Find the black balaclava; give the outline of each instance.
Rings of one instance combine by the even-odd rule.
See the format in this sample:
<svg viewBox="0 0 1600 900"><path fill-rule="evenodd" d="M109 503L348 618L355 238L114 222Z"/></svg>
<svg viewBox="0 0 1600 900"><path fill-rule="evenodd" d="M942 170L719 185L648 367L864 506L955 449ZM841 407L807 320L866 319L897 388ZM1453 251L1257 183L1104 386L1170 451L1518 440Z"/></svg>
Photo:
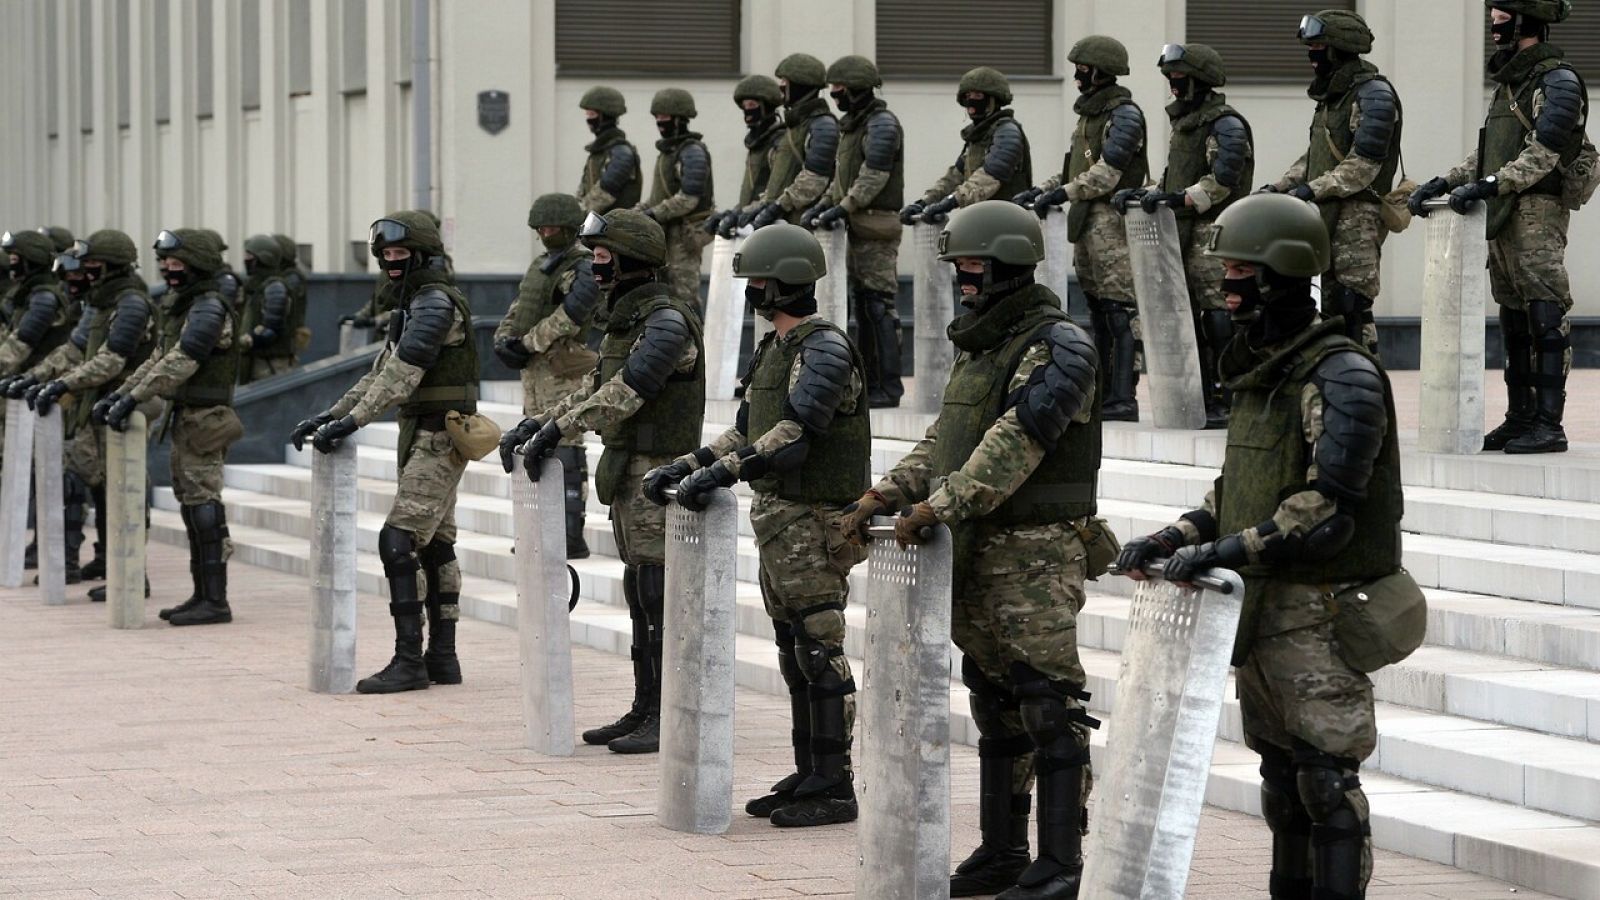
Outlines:
<svg viewBox="0 0 1600 900"><path fill-rule="evenodd" d="M174 293L181 291L198 280L197 273L191 268L187 267L182 270L172 270L168 269L162 271L163 280Z"/></svg>
<svg viewBox="0 0 1600 900"><path fill-rule="evenodd" d="M93 287L92 283L87 276L86 272L81 271L73 275L65 276L60 280L70 297L80 298Z"/></svg>
<svg viewBox="0 0 1600 900"><path fill-rule="evenodd" d="M1238 294L1241 299L1239 307L1230 314L1234 322L1246 326L1246 340L1252 348L1264 348L1280 342L1301 332L1315 320L1318 312L1316 303L1311 294L1311 279L1283 276L1263 264L1258 264L1255 276L1236 278L1224 277L1222 284L1224 294Z"/></svg>
<svg viewBox="0 0 1600 900"><path fill-rule="evenodd" d="M574 229L566 227L560 227L557 231L548 236L541 233L539 237L543 246L552 253L564 250L575 242L576 236Z"/></svg>
<svg viewBox="0 0 1600 900"><path fill-rule="evenodd" d="M792 82L781 87L784 98L783 102L785 106L795 106L820 92L822 85L809 85Z"/></svg>
<svg viewBox="0 0 1600 900"><path fill-rule="evenodd" d="M390 281L399 281L404 279L410 272L420 270L427 267L428 258L419 251L412 249L408 257L398 260L386 260L380 259L380 263Z"/></svg>
<svg viewBox="0 0 1600 900"><path fill-rule="evenodd" d="M1035 282L1035 267L1012 264L986 258L983 272L968 272L956 266L956 297L964 307L980 313L993 306L995 302ZM967 284L975 287L978 292L972 295L964 294L960 289Z"/></svg>
<svg viewBox="0 0 1600 900"><path fill-rule="evenodd" d="M1212 86L1191 75L1187 77L1175 77L1169 74L1166 78L1169 82L1169 92L1183 111L1191 111L1198 108L1204 104L1213 91Z"/></svg>
<svg viewBox="0 0 1600 900"><path fill-rule="evenodd" d="M662 139L670 139L678 137L688 132L688 118L675 116L665 121L657 120L656 125Z"/></svg>
<svg viewBox="0 0 1600 900"><path fill-rule="evenodd" d="M997 112L1003 106L997 97L983 92L980 99L974 100L966 96L967 92L958 92L957 99L959 104L963 106L972 122L980 122Z"/></svg>
<svg viewBox="0 0 1600 900"><path fill-rule="evenodd" d="M1500 11L1509 13L1512 17L1503 23L1490 23L1490 31L1493 42L1497 47L1508 49L1515 53L1515 43L1524 38L1533 37L1548 41L1548 22L1541 19L1498 7L1492 7Z"/></svg>
<svg viewBox="0 0 1600 900"><path fill-rule="evenodd" d="M770 121L773 115L773 110L763 101L758 101L758 105L753 108L744 107L741 103L740 107L746 127L752 131L760 130Z"/></svg>
<svg viewBox="0 0 1600 900"><path fill-rule="evenodd" d="M1342 54L1336 49L1327 45L1320 48L1308 48L1307 55L1313 66L1315 81L1323 81L1331 77L1343 61Z"/></svg>
<svg viewBox="0 0 1600 900"><path fill-rule="evenodd" d="M591 262L591 268L597 284L602 290L614 295L631 290L635 283L647 282L655 279L658 267L654 265L621 253L613 249L611 253L612 259L609 263Z"/></svg>
<svg viewBox="0 0 1600 900"><path fill-rule="evenodd" d="M1075 66L1074 73L1074 80L1080 94L1088 94L1100 88L1116 84L1117 76L1107 74L1095 67L1085 67L1085 71L1079 71Z"/></svg>
<svg viewBox="0 0 1600 900"><path fill-rule="evenodd" d="M600 114L593 118L586 117L586 123L591 133L598 135L616 124L616 118L604 114Z"/></svg>
<svg viewBox="0 0 1600 900"><path fill-rule="evenodd" d="M747 284L745 291L746 299L761 318L771 321L779 311L798 318L816 314L818 307L813 284L793 285L770 277L764 286L759 288Z"/></svg>
<svg viewBox="0 0 1600 900"><path fill-rule="evenodd" d="M846 89L830 91L830 96L840 111L847 114L864 108L869 105L875 97L873 89L869 88L856 90Z"/></svg>

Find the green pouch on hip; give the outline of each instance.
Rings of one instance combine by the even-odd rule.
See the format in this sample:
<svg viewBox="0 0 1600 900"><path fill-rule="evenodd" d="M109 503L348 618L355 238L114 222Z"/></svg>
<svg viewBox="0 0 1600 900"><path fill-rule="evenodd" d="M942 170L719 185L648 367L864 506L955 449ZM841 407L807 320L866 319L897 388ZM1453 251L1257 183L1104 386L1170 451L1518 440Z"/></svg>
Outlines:
<svg viewBox="0 0 1600 900"><path fill-rule="evenodd" d="M1344 589L1334 595L1335 611L1333 625L1339 653L1346 663L1365 674L1407 658L1424 640L1427 624L1427 606L1422 590L1404 568L1374 581Z"/></svg>
<svg viewBox="0 0 1600 900"><path fill-rule="evenodd" d="M609 506L613 503L622 480L628 476L629 453L606 447L595 471L595 487L597 499L603 504Z"/></svg>
<svg viewBox="0 0 1600 900"><path fill-rule="evenodd" d="M1104 574L1119 555L1121 547L1120 542L1104 518L1091 516L1079 521L1071 523L1084 547L1086 555L1086 578L1092 581Z"/></svg>

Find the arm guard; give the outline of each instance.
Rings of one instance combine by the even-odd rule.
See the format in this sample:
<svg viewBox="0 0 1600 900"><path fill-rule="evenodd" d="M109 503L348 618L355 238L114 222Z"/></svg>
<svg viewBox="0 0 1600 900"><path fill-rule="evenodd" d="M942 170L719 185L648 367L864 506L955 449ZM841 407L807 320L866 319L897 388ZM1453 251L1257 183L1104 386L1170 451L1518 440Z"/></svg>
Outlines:
<svg viewBox="0 0 1600 900"><path fill-rule="evenodd" d="M234 273L227 271L217 273L215 280L218 289L231 303L237 300L241 287L240 281Z"/></svg>
<svg viewBox="0 0 1600 900"><path fill-rule="evenodd" d="M830 115L818 115L811 119L808 128L803 168L824 177L831 177L834 171L836 154L839 138L839 127L837 121Z"/></svg>
<svg viewBox="0 0 1600 900"><path fill-rule="evenodd" d="M1024 385L1007 398L1008 408L1015 408L1022 427L1048 451L1053 450L1064 432L1091 397L1096 381L1097 352L1091 338L1078 326L1063 321L1050 325L1042 336L1050 351L1050 361L1035 368Z"/></svg>
<svg viewBox="0 0 1600 900"><path fill-rule="evenodd" d="M1145 141L1145 122L1138 107L1129 102L1112 109L1103 146L1102 158L1109 166L1121 170L1128 168Z"/></svg>
<svg viewBox="0 0 1600 900"><path fill-rule="evenodd" d="M625 362L622 374L623 381L642 398L649 400L658 395L674 372L684 348L690 340L690 327L678 310L668 308L655 311L647 318L641 338Z"/></svg>
<svg viewBox="0 0 1600 900"><path fill-rule="evenodd" d="M786 412L805 429L808 435L822 436L828 433L837 410L844 400L849 389L853 367L853 355L845 336L829 329L819 329L806 336L801 349L799 374L786 401Z"/></svg>
<svg viewBox="0 0 1600 900"><path fill-rule="evenodd" d="M405 317L404 325L396 346L396 355L401 361L425 370L431 368L437 361L455 319L455 305L446 294L438 290L424 290L413 299Z"/></svg>
<svg viewBox="0 0 1600 900"><path fill-rule="evenodd" d="M92 306L85 305L82 310L79 319L69 336L69 342L81 352L87 347L89 334L96 311Z"/></svg>
<svg viewBox="0 0 1600 900"><path fill-rule="evenodd" d="M289 312L291 297L288 287L284 281L275 279L267 283L263 288L263 295L261 325L276 335L281 335Z"/></svg>
<svg viewBox="0 0 1600 900"><path fill-rule="evenodd" d="M54 323L61 310L61 300L54 292L40 290L29 295L27 307L15 331L15 335L19 341L30 348L36 345L45 335Z"/></svg>
<svg viewBox="0 0 1600 900"><path fill-rule="evenodd" d="M709 154L704 144L697 141L690 141L683 146L678 157L681 167L681 181L679 191L684 194L697 197L701 196L705 193L711 167Z"/></svg>
<svg viewBox="0 0 1600 900"><path fill-rule="evenodd" d="M1570 141L1573 133L1582 123L1585 98L1584 87L1575 73L1564 66L1550 70L1544 77L1541 86L1544 96L1544 102L1535 124L1535 135L1537 140L1546 147L1557 152L1563 151Z"/></svg>
<svg viewBox="0 0 1600 900"><path fill-rule="evenodd" d="M1025 149L1021 127L1013 120L1009 119L996 126L989 149L985 156L982 168L997 180L1003 182L1010 178L1022 163Z"/></svg>
<svg viewBox="0 0 1600 900"><path fill-rule="evenodd" d="M1361 113L1361 121L1353 140L1353 152L1365 160L1382 161L1388 159L1392 139L1400 114L1398 99L1391 85L1381 78L1375 78L1364 83L1358 88L1357 97Z"/></svg>
<svg viewBox="0 0 1600 900"><path fill-rule="evenodd" d="M1363 355L1352 352L1336 352L1319 363L1312 377L1323 398L1323 431L1314 449L1317 476L1314 488L1339 503L1365 500L1374 465L1382 446L1388 422L1383 379L1375 364Z"/></svg>
<svg viewBox="0 0 1600 900"><path fill-rule="evenodd" d="M1218 118L1212 125L1212 136L1217 140L1217 151L1213 164L1213 176L1219 185L1232 189L1241 187L1241 180L1252 153L1251 135L1245 123L1238 117L1229 115Z"/></svg>
<svg viewBox="0 0 1600 900"><path fill-rule="evenodd" d="M885 109L871 117L865 126L866 134L863 143L864 167L886 172L893 170L896 155L901 143L901 128L895 117Z"/></svg>
<svg viewBox="0 0 1600 900"><path fill-rule="evenodd" d="M630 144L620 143L609 149L608 158L599 178L599 187L608 193L616 195L626 188L632 178L637 159L636 151Z"/></svg>
<svg viewBox="0 0 1600 900"><path fill-rule="evenodd" d="M571 288L562 298L562 308L573 323L581 327L585 326L590 319L600 300L599 288L593 277L591 261L586 258L577 263L573 271L577 275Z"/></svg>
<svg viewBox="0 0 1600 900"><path fill-rule="evenodd" d="M144 298L133 292L119 298L107 335L104 347L109 351L125 358L131 358L145 337L151 313L151 306Z"/></svg>
<svg viewBox="0 0 1600 900"><path fill-rule="evenodd" d="M228 325L227 307L222 299L215 295L208 295L197 300L189 311L179 339L178 349L195 362L204 361L214 352Z"/></svg>

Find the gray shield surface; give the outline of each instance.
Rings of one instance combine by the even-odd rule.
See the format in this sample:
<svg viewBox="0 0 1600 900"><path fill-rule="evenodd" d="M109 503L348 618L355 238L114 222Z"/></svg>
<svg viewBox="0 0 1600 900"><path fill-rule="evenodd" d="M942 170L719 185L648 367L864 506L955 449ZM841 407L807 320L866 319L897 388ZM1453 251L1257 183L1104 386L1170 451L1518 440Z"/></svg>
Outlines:
<svg viewBox="0 0 1600 900"><path fill-rule="evenodd" d="M35 528L40 596L45 605L62 605L66 604L65 587L64 509L63 426L61 407L56 404L47 415L40 416L25 407L22 413L35 419L34 432L34 458L43 462L34 470L35 490Z"/></svg>
<svg viewBox="0 0 1600 900"><path fill-rule="evenodd" d="M1443 200L1427 203L1433 211L1426 220L1426 245L1422 311L1419 449L1426 452L1473 455L1482 451L1484 428L1485 305L1489 292L1487 265L1488 244L1484 239L1486 206L1477 203L1466 216L1455 214Z"/></svg>
<svg viewBox="0 0 1600 900"><path fill-rule="evenodd" d="M719 835L730 826L733 783L735 607L738 506L732 491L717 488L703 512L693 512L673 502L667 511L664 641L661 686L660 765L656 819L662 826L676 831Z"/></svg>
<svg viewBox="0 0 1600 900"><path fill-rule="evenodd" d="M115 629L142 629L145 620L146 528L147 424L145 415L137 411L131 414L125 432L106 429L107 565L107 609L109 625Z"/></svg>
<svg viewBox="0 0 1600 900"><path fill-rule="evenodd" d="M939 260L937 248L941 225L918 222L912 229L916 256L913 278L914 310L914 378L911 409L922 412L936 412L941 408L943 390L953 363L954 348L946 333L946 328L954 316L954 266Z"/></svg>
<svg viewBox="0 0 1600 900"><path fill-rule="evenodd" d="M4 462L0 469L0 587L16 587L22 584L25 546L27 542L27 517L33 453L33 433L37 417L20 398L6 401L6 416L4 446Z"/></svg>
<svg viewBox="0 0 1600 900"><path fill-rule="evenodd" d="M926 544L900 549L892 538L892 518L878 517L874 526L865 602L868 612L859 713L862 731L857 780L859 807L856 897L862 900L912 900L949 896L950 858L949 807L949 746L952 559L950 532L940 525Z"/></svg>
<svg viewBox="0 0 1600 900"><path fill-rule="evenodd" d="M823 247L828 273L816 286L816 296L819 315L843 329L848 329L850 310L849 306L847 261L848 245L848 229L842 224L832 229L817 228L814 234Z"/></svg>
<svg viewBox="0 0 1600 900"><path fill-rule="evenodd" d="M515 561L518 602L517 624L520 649L521 680L527 747L549 756L571 756L574 751L574 694L569 613L570 584L565 555L566 544L563 465L557 458L542 459L539 482L531 482L520 468L511 475L516 548Z"/></svg>
<svg viewBox="0 0 1600 900"><path fill-rule="evenodd" d="M1068 224L1065 208L1052 207L1049 214L1041 223L1045 247L1045 258L1039 272L1041 282L1057 294L1064 310L1068 305L1073 249L1067 236Z"/></svg>
<svg viewBox="0 0 1600 900"><path fill-rule="evenodd" d="M1205 427L1204 389L1175 216L1171 209L1161 207L1152 215L1135 206L1129 208L1124 219L1141 325L1154 426L1166 429L1201 429Z"/></svg>
<svg viewBox="0 0 1600 900"><path fill-rule="evenodd" d="M1243 581L1232 570L1212 569L1216 589L1183 589L1158 579L1141 582L1132 602L1104 755L1094 763L1098 778L1092 833L1086 852L1082 896L1123 900L1177 900L1184 895L1222 709L1232 648L1244 597Z"/></svg>
<svg viewBox="0 0 1600 900"><path fill-rule="evenodd" d="M731 398L738 379L738 359L744 312L744 280L733 275L733 259L744 237L729 239L718 236L713 240L704 326L704 344L706 352L706 394L708 398L722 400Z"/></svg>
<svg viewBox="0 0 1600 900"><path fill-rule="evenodd" d="M312 452L311 606L308 667L308 687L312 692L343 694L353 690L357 680L355 665L357 637L357 453L355 444L347 441L331 453Z"/></svg>

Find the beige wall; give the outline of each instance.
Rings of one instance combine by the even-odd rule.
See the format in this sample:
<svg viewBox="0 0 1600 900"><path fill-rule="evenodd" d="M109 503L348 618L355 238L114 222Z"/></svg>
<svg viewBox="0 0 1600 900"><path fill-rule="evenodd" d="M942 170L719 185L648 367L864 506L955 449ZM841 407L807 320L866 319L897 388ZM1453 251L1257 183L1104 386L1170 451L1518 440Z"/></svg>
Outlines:
<svg viewBox="0 0 1600 900"><path fill-rule="evenodd" d="M262 109L239 111L237 0L216 0L212 35L194 34L191 0L172 0L175 54L141 52L156 45L148 0L128 0L134 37L133 127L116 129L109 12L115 0L93 0L95 52L88 70L97 98L94 134L79 131L76 3L59 4L57 98L45 97L43 0L0 0L0 20L16 39L0 66L8 91L1 96L0 228L58 221L83 232L113 224L134 233L141 244L160 227L199 223L227 233L236 259L246 233L281 229L314 246L315 267L325 272L356 269L349 242L364 240L367 223L392 208L413 205L411 118L409 49L398 46L398 16L405 0L369 0L367 16L368 90L348 96L339 93L344 43L340 3L312 0L311 94L288 97L287 3L262 0ZM595 79L560 78L554 70L554 0L437 0L432 4L433 148L431 194L461 272L518 272L537 246L525 225L527 205L537 193L575 188L587 138L576 100ZM1481 8L1475 1L1450 4L1368 0L1360 5L1380 39L1371 58L1393 78L1406 104L1405 164L1419 182L1456 162L1473 143L1484 105ZM1152 165L1159 170L1166 137L1164 84L1152 63L1164 42L1183 39L1185 0L1056 0L1056 47L1062 52L1084 33L1109 32L1128 43L1135 73L1126 80L1151 117ZM802 49L828 61L852 51L871 55L876 37L871 0L744 0L743 55L746 70L768 72L789 52ZM919 194L955 156L964 119L949 81L890 79L882 92L907 129L907 193ZM1311 107L1301 85L1237 85L1227 93L1255 126L1258 182L1275 178L1304 148ZM719 204L735 201L743 166L742 121L730 97L734 78L674 80L694 93L701 114L695 123L713 154ZM1016 114L1029 133L1038 180L1059 167L1073 119L1070 79L1016 79ZM1416 315L1419 307L1423 247L1420 227L1388 242L1381 315ZM1600 239L1600 217L1589 209L1575 218L1569 262L1580 314L1600 315L1600 255L1582 252ZM650 166L654 155L649 102L661 79L613 79L631 109L623 122ZM191 50L204 38L215 48L216 116L196 121ZM510 127L492 136L477 126L477 93L501 89L511 96ZM171 67L173 124L154 125L152 90L156 65ZM44 111L51 102L61 107L61 135L45 138ZM1428 35L1399 53L1392 35ZM1440 14L1442 6L1460 7L1458 18Z"/></svg>

